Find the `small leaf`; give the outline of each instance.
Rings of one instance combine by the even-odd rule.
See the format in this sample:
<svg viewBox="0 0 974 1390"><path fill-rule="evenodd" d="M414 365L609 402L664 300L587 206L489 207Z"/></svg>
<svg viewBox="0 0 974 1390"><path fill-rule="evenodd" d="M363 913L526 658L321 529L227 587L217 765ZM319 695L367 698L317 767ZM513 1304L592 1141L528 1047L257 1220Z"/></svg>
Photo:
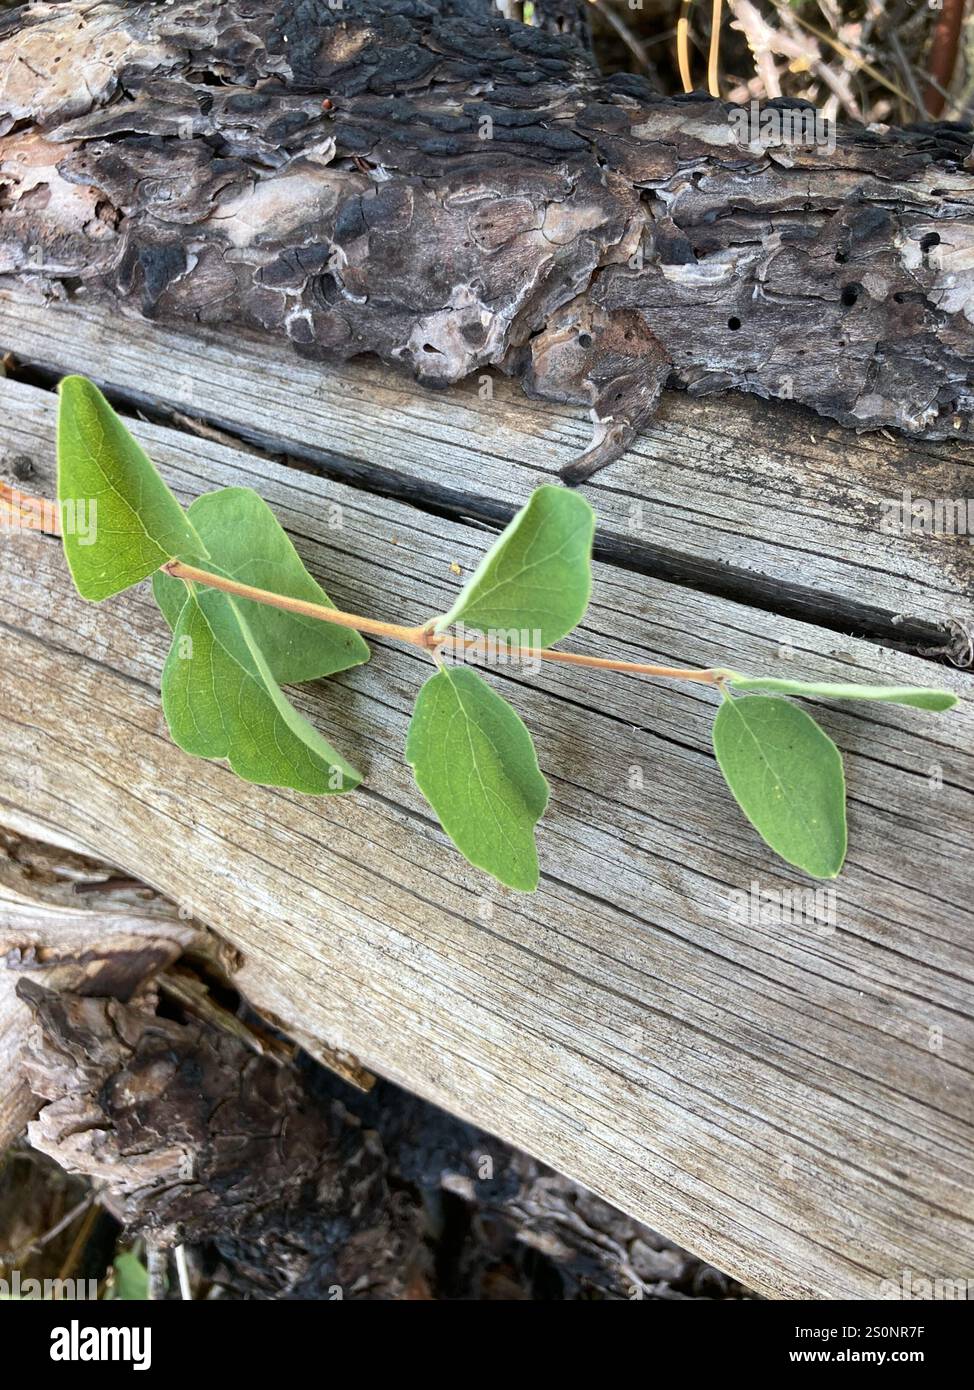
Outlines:
<svg viewBox="0 0 974 1390"><path fill-rule="evenodd" d="M514 889L533 892L540 876L533 829L548 803L548 786L540 771L530 734L512 707L470 668L446 668L426 681L417 699L406 742L406 757L412 768L419 788L436 813L444 830L469 861Z"/></svg>
<svg viewBox="0 0 974 1390"><path fill-rule="evenodd" d="M100 601L141 581L174 556L186 558L199 553L199 542L186 515L145 454L97 388L83 377L71 376L61 381L57 437L58 491L66 559L78 592L86 599ZM84 511L85 525L79 522Z"/></svg>
<svg viewBox="0 0 974 1390"><path fill-rule="evenodd" d="M818 696L840 700L867 700L893 703L935 711L948 710L958 703L958 697L951 692L937 688L875 686L847 683L807 682L769 677L750 677L731 672L726 679L737 689L755 691L768 691L799 696Z"/></svg>
<svg viewBox="0 0 974 1390"><path fill-rule="evenodd" d="M513 630L527 635L528 644L548 647L562 638L578 624L587 607L591 586L591 551L594 532L594 514L588 503L574 491L546 484L538 489L487 552L448 613L437 620L435 631L441 632L457 621L484 633Z"/></svg>
<svg viewBox="0 0 974 1390"><path fill-rule="evenodd" d="M238 775L258 784L290 787L302 792L321 794L351 790L361 777L286 700L234 598L193 584L179 615L162 678L162 705L174 741L186 752L209 759L226 759Z"/></svg>
<svg viewBox="0 0 974 1390"><path fill-rule="evenodd" d="M140 1259L132 1252L123 1252L117 1255L113 1263L114 1276L111 1289L111 1297L118 1300L135 1301L149 1300L148 1273L146 1267Z"/></svg>
<svg viewBox="0 0 974 1390"><path fill-rule="evenodd" d="M719 766L739 806L757 831L779 856L817 878L835 878L843 864L847 842L844 777L841 757L835 745L814 720L797 705L776 696L726 697L718 710L713 729L713 745Z"/></svg>
<svg viewBox="0 0 974 1390"><path fill-rule="evenodd" d="M210 560L201 566L239 581L286 596L334 607L329 597L308 572L270 507L250 488L225 488L197 498L186 513ZM240 598L234 600L277 683L294 684L327 676L368 660L369 648L358 632ZM153 580L153 592L171 628L175 627L188 593L183 582L158 571Z"/></svg>

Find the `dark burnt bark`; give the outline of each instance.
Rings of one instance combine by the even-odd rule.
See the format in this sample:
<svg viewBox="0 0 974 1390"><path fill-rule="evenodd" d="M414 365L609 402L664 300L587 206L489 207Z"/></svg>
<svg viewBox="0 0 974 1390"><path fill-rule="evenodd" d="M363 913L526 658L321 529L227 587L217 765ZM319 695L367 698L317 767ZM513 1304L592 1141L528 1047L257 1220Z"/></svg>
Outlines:
<svg viewBox="0 0 974 1390"><path fill-rule="evenodd" d="M310 1104L296 1069L252 1050L241 1040L199 1021L180 1022L156 1016L151 996L130 1003L49 990L26 978L17 990L35 1014L36 1027L27 1058L28 1079L43 1108L29 1129L32 1144L69 1169L107 1185L113 1210L124 1225L153 1235L162 1243L212 1241L257 1290L270 1295L299 1293L311 1281L319 1297L331 1286L347 1297L399 1298L424 1271L418 1213L395 1200L387 1185L380 1146L338 1106Z"/></svg>
<svg viewBox="0 0 974 1390"><path fill-rule="evenodd" d="M233 1293L243 1296L374 1299L529 1299L746 1297L739 1286L576 1185L475 1129L384 1083L365 1096L306 1060L256 1055L244 1040L205 1020L159 1017L151 983L131 1002L50 990L27 978L17 988L34 1016L28 1056L29 1080L43 1107L29 1131L32 1144L67 1169L99 1183L107 1206L129 1230L160 1246L191 1243Z"/></svg>
<svg viewBox="0 0 974 1390"><path fill-rule="evenodd" d="M591 404L597 436L576 476L618 454L652 411L664 381L700 393L734 388L794 399L858 429L891 426L927 438L967 437L974 403L974 178L971 133L943 124L896 132L846 131L834 150L799 141L768 149L736 133L732 109L704 97L662 101L639 78L601 78L576 38L490 17L476 0L349 0L339 9L321 0L177 0L171 4L70 4L17 10L0 27L3 210L0 271L52 285L107 290L152 316L194 324L237 324L261 330L321 358L373 352L436 386L492 366L517 375L536 395Z"/></svg>

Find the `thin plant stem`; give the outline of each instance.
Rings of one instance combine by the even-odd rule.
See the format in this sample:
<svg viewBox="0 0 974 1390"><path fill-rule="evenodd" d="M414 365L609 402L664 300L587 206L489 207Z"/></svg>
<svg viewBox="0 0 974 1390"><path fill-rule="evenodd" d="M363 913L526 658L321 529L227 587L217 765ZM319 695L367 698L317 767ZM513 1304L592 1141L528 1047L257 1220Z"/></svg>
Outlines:
<svg viewBox="0 0 974 1390"><path fill-rule="evenodd" d="M712 0L712 13L711 30L708 63L708 87L710 95L719 100L720 94L718 69L723 0Z"/></svg>
<svg viewBox="0 0 974 1390"><path fill-rule="evenodd" d="M677 26L677 47L678 61L681 79L685 93L689 93L693 88L690 66L689 49L689 12L694 0L682 0L681 11Z"/></svg>
<svg viewBox="0 0 974 1390"><path fill-rule="evenodd" d="M299 615L403 642L437 654L445 646L470 648L488 655L516 655L522 659L541 660L592 668L714 685L730 674L722 668L694 669L626 661L543 648L517 648L506 644L433 632L431 622L411 627L349 613L328 606L277 594L206 571L177 560L173 560L162 566L162 570L173 578L214 588L233 596L268 605Z"/></svg>

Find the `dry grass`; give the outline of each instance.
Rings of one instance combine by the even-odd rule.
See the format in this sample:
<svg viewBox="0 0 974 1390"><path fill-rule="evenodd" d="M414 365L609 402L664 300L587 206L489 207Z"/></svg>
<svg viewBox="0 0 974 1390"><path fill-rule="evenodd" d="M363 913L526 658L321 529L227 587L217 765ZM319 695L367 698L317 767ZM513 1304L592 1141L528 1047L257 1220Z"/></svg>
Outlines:
<svg viewBox="0 0 974 1390"><path fill-rule="evenodd" d="M813 102L826 116L873 123L902 124L931 119L970 121L974 115L974 29L971 0L818 0L630 0L596 0L594 20L597 54L604 70L646 71L666 92L700 89L736 102L793 96ZM630 43L619 35L620 26L629 32Z"/></svg>

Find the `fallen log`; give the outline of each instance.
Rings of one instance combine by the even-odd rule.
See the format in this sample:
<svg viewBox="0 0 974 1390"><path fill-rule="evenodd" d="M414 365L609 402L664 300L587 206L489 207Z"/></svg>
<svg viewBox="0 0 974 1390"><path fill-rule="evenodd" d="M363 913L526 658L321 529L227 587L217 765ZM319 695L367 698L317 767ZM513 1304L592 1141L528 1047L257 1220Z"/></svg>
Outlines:
<svg viewBox="0 0 974 1390"><path fill-rule="evenodd" d="M943 122L894 132L854 129L822 142L815 112L771 104L781 135L770 146L747 113L703 97L661 100L641 78L599 76L577 38L494 17L479 0L355 0L336 9L324 0L151 4L75 3L14 10L0 25L0 179L4 183L0 274L37 281L51 293L108 292L163 321L248 325L321 359L373 353L436 386L494 367L519 377L530 394L592 406L594 444L567 472L575 481L622 453L654 409L664 382L698 393L735 389L796 400L859 430L892 426L927 439L969 437L974 399L974 148L970 131ZM580 27L570 4L549 28Z"/></svg>
<svg viewBox="0 0 974 1390"><path fill-rule="evenodd" d="M11 1019L11 1034L0 1033L0 1170L8 1144L28 1126L35 1159L43 1152L58 1163L50 1185L26 1178L44 1171L18 1146L19 1172L0 1184L0 1223L9 1251L0 1250L0 1277L23 1265L37 1232L57 1232L65 1203L46 1217L45 1187L64 1188L71 1173L74 1211L93 1200L164 1260L173 1246L189 1244L206 1283L236 1297L528 1299L742 1297L745 1290L586 1190L492 1137L385 1082L374 1090L330 1058L327 1071L264 1023L235 992L240 955L146 885L69 850L0 831L0 1017ZM99 1280L112 1245L84 1253L93 1277ZM70 1251L55 1245L56 1262L25 1275L58 1274Z"/></svg>

